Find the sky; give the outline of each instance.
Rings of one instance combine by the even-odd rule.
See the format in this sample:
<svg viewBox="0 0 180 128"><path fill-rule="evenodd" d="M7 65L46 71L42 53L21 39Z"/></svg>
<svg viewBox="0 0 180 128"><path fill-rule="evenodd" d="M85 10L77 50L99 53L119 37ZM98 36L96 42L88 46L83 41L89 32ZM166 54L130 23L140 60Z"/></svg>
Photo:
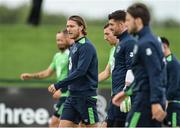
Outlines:
<svg viewBox="0 0 180 128"><path fill-rule="evenodd" d="M152 12L156 19L157 20L163 20L167 18L172 18L179 21L180 23L180 0L44 0L43 3L43 10L50 13L62 13L68 16L77 14L80 15L84 16L90 19L107 18L108 14L114 11L119 9L124 10L130 5L135 2L142 2L152 9ZM0 0L0 5L3 4L8 5L6 6L14 8L16 7L25 3L26 3L30 5L31 4L31 0Z"/></svg>

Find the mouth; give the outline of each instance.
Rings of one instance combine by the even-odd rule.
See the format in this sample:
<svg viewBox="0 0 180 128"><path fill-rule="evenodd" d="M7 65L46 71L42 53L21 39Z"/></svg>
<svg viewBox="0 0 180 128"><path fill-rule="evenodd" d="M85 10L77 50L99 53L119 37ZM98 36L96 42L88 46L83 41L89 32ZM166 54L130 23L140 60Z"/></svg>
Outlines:
<svg viewBox="0 0 180 128"><path fill-rule="evenodd" d="M68 33L70 39L71 37L71 40L74 36L74 34L72 33Z"/></svg>
<svg viewBox="0 0 180 128"><path fill-rule="evenodd" d="M73 33L72 32L68 32L69 35L73 35Z"/></svg>

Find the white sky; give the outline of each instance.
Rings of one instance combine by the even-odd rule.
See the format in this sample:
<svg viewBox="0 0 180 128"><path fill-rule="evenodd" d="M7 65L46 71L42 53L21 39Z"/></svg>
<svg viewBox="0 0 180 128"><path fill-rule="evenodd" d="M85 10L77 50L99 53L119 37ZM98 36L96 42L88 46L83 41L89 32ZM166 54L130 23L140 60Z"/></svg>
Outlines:
<svg viewBox="0 0 180 128"><path fill-rule="evenodd" d="M120 9L124 9L125 10L128 6L137 1L141 1L151 7L155 16L156 20L159 20L168 18L172 18L177 20L180 21L180 0L44 0L43 3L43 10L47 11L51 13L62 13L66 15L72 15L77 14L82 15L88 18L107 18L107 15L113 11ZM32 0L0 0L0 4L4 4L10 7L16 7L24 3L26 3L30 4Z"/></svg>

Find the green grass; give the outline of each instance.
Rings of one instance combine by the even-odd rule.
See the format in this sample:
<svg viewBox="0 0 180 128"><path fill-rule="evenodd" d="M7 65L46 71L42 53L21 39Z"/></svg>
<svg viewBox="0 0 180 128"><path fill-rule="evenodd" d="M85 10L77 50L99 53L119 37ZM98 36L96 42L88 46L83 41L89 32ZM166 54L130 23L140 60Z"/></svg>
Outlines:
<svg viewBox="0 0 180 128"><path fill-rule="evenodd" d="M24 72L34 72L42 70L47 68L51 62L53 55L58 51L56 46L55 37L56 32L60 29L60 30L64 28L61 24L60 26L56 25L46 26L43 25L39 27L34 27L22 25L0 25L0 79L19 79L20 74ZM103 25L88 25L88 37L94 44L97 49L98 56L99 60L99 72L105 68L108 58L110 47L107 43L103 38ZM177 49L180 48L180 28L153 28L154 32L158 35L166 36L171 42L172 50L177 57L180 58L180 51ZM20 85L17 83L2 83L8 85ZM36 86L47 86L48 84L43 83ZM53 76L47 80L52 80L56 78ZM107 83L106 86L110 86ZM2 85L1 81L0 85Z"/></svg>

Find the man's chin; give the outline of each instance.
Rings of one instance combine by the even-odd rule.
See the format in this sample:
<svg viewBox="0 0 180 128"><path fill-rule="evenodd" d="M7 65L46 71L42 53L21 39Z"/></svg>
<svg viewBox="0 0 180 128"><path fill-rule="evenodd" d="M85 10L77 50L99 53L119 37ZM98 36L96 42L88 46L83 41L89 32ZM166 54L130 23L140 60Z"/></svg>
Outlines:
<svg viewBox="0 0 180 128"><path fill-rule="evenodd" d="M74 36L73 35L69 35L70 40L71 39L74 39Z"/></svg>
<svg viewBox="0 0 180 128"><path fill-rule="evenodd" d="M66 48L60 48L58 49L62 52L64 52Z"/></svg>

